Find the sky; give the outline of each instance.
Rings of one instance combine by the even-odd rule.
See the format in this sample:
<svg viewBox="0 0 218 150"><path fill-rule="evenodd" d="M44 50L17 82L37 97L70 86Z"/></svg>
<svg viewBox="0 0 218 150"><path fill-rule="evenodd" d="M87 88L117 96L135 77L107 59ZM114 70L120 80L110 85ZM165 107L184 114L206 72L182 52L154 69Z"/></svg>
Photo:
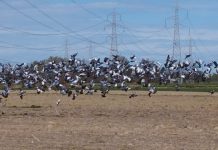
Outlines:
<svg viewBox="0 0 218 150"><path fill-rule="evenodd" d="M78 52L78 57L88 59L95 57L102 57L110 55L112 25L112 14L116 11L117 31L117 41L119 54L128 57L135 54L138 59L145 58L157 61L163 62L168 54L172 55L174 32L174 21L176 0L136 0L132 1L128 0L112 0L108 1L104 0L15 0L0 0L0 62L8 62L13 63L28 62L45 59L51 56L69 57L72 54ZM217 12L218 8L218 0L208 0L179 0L179 19L180 45L183 59L188 52L190 36L192 41L193 58L208 61L217 60L218 52L218 16Z"/></svg>

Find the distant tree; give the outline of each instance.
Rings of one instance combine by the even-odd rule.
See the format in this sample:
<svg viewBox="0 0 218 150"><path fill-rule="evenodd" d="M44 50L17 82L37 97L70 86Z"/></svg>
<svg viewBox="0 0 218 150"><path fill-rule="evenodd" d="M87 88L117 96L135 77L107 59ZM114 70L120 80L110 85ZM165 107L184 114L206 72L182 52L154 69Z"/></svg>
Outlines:
<svg viewBox="0 0 218 150"><path fill-rule="evenodd" d="M218 74L213 74L211 77L211 81L214 82L218 82Z"/></svg>

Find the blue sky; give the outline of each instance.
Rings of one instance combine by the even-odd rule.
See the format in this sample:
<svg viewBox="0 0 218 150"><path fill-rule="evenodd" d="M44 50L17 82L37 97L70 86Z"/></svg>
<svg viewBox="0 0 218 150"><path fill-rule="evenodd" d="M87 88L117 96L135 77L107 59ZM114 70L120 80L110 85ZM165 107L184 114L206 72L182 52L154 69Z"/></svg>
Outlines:
<svg viewBox="0 0 218 150"><path fill-rule="evenodd" d="M136 53L137 58L147 58L163 62L167 54L172 54L173 26L173 18L174 14L175 0L136 0L132 1L128 0L111 0L109 1L103 0L15 0L0 0L0 61L5 62L30 62L34 60L41 60L51 56L65 56L65 44L67 39L68 43L69 55L78 51L79 57L83 58L108 56L110 53L110 35L111 31L110 22L110 15L114 8L121 17L121 20L118 20L118 50L121 55L129 56ZM193 57L196 59L202 59L206 61L217 60L218 52L218 33L217 29L218 25L217 13L218 7L218 0L208 0L179 0L180 10L180 32L182 55L188 54L188 31L190 26L191 34L193 41ZM92 46L92 54L89 54L90 42Z"/></svg>

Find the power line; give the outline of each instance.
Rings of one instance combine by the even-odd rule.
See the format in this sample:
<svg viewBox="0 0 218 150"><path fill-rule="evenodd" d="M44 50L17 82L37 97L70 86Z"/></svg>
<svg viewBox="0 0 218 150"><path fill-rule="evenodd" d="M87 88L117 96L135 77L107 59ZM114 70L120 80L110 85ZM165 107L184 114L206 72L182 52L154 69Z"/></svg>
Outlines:
<svg viewBox="0 0 218 150"><path fill-rule="evenodd" d="M44 50L49 51L58 51L56 50L62 47L47 47L41 48L31 47L27 47L23 45L15 44L8 42L4 41L0 41L0 43L7 44L7 46L3 46L1 45L0 47L9 48L22 48L31 50L42 51L46 51Z"/></svg>
<svg viewBox="0 0 218 150"><path fill-rule="evenodd" d="M32 20L33 21L34 21L47 28L52 29L57 32L61 32L58 30L57 30L51 26L49 26L38 20L33 18L33 17L30 16L21 11L15 7L6 2L7 1L1 0L1 2L8 6L10 8L16 11L22 15ZM74 37L81 40L85 40L94 43L92 44L100 45L100 44L92 40L88 39L88 38L83 36L68 28L64 28L69 30L67 31L70 32L76 36ZM108 48L102 45L101 46L101 47L106 48ZM54 22L54 19L53 20Z"/></svg>
<svg viewBox="0 0 218 150"><path fill-rule="evenodd" d="M15 64L24 63L22 62L14 61L6 59L4 59L0 58L0 61L2 61L6 63L10 63Z"/></svg>
<svg viewBox="0 0 218 150"><path fill-rule="evenodd" d="M136 43L133 43L138 49L145 50L145 49L141 47L141 46ZM137 36L133 33L132 32L127 30L127 32L131 35L133 35L130 37L134 37L137 38ZM150 48L149 47L149 49L150 49Z"/></svg>
<svg viewBox="0 0 218 150"><path fill-rule="evenodd" d="M4 0L1 0L1 2L8 6L10 8L16 11L27 18L33 21L38 23L43 26L49 29L54 29L52 30L57 31L60 32L54 28L53 27L43 23L43 22L40 21L26 14L15 7L11 5Z"/></svg>
<svg viewBox="0 0 218 150"><path fill-rule="evenodd" d="M35 32L31 32L26 30L17 29L12 27L4 26L0 25L0 30L5 31L18 32L24 34L36 36L62 36L71 35L71 33L70 32L60 33L43 33L37 32L39 33ZM82 28L76 31L76 32L80 33L78 32L82 32L88 30L88 29L96 27L96 26L105 23L101 21L101 22L96 23L96 24L88 26L89 27Z"/></svg>
<svg viewBox="0 0 218 150"><path fill-rule="evenodd" d="M103 18L105 17L100 16L92 11L91 11L88 9L84 7L78 3L74 0L71 0L71 1L85 11L89 14L101 20L107 21Z"/></svg>
<svg viewBox="0 0 218 150"><path fill-rule="evenodd" d="M126 26L123 24L121 25L123 29L124 28L126 30L127 30L137 33L147 33L145 34L152 33L159 33L163 31L164 30L158 30L150 31L146 31L135 29L130 28Z"/></svg>
<svg viewBox="0 0 218 150"><path fill-rule="evenodd" d="M148 38L146 39L137 40L133 41L123 42L123 44L130 45L136 44L144 42L144 41L150 39ZM151 36L150 35L150 37L151 37Z"/></svg>
<svg viewBox="0 0 218 150"><path fill-rule="evenodd" d="M64 35L60 33L36 33L27 31L14 28L11 27L1 26L0 25L1 29L0 30L9 32L9 31L22 33L25 34L37 36L49 36L60 35Z"/></svg>
<svg viewBox="0 0 218 150"><path fill-rule="evenodd" d="M69 32L72 33L77 36L88 41L93 43L98 44L98 43L91 40L86 37L83 36L74 31L71 31L73 30L67 27L56 19L52 17L40 9L28 0L23 0L25 1L30 5L37 10L43 15L54 22L62 27Z"/></svg>
<svg viewBox="0 0 218 150"><path fill-rule="evenodd" d="M42 10L40 9L35 5L28 0L24 0L24 1L34 8L44 16L51 20L62 27L66 30L71 31L71 29L67 27L63 24L57 20L46 13Z"/></svg>
<svg viewBox="0 0 218 150"><path fill-rule="evenodd" d="M198 53L195 53L195 55L201 52L200 56L202 57L203 55L200 50L200 49L197 45L197 43L200 43L202 47L203 46L205 50L209 51L209 50L205 45L202 40L198 38L193 38L192 36L192 41L195 47L198 51ZM196 33L198 33L196 29L195 31L195 28L188 14L187 17L187 18L189 22L189 24L192 28L192 32L193 31Z"/></svg>

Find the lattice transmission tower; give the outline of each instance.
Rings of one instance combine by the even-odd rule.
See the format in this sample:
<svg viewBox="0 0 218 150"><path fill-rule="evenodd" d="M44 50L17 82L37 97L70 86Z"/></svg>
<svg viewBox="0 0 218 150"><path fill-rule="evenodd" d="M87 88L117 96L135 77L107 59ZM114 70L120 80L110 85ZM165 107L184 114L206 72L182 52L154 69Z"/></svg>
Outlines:
<svg viewBox="0 0 218 150"><path fill-rule="evenodd" d="M69 47L68 39L66 39L65 42L65 58L68 59L69 57L69 49L68 45Z"/></svg>
<svg viewBox="0 0 218 150"><path fill-rule="evenodd" d="M89 49L88 47L89 53L89 58L90 60L93 56L93 47L92 42L89 42Z"/></svg>
<svg viewBox="0 0 218 150"><path fill-rule="evenodd" d="M108 16L108 19L110 16L111 20L110 18L111 33L110 40L111 38L110 53L111 55L115 55L118 54L118 42L117 27L119 26L118 21L121 20L121 15L117 13L115 9L114 9L111 15Z"/></svg>
<svg viewBox="0 0 218 150"><path fill-rule="evenodd" d="M192 39L190 29L189 27L189 51L188 53L190 56L191 61L193 57L192 54L193 54L192 51Z"/></svg>
<svg viewBox="0 0 218 150"><path fill-rule="evenodd" d="M173 46L173 50L172 59L177 59L175 60L181 61L181 56L182 54L180 44L180 28L179 13L179 4L178 0L176 2L175 12L174 21L174 33Z"/></svg>

